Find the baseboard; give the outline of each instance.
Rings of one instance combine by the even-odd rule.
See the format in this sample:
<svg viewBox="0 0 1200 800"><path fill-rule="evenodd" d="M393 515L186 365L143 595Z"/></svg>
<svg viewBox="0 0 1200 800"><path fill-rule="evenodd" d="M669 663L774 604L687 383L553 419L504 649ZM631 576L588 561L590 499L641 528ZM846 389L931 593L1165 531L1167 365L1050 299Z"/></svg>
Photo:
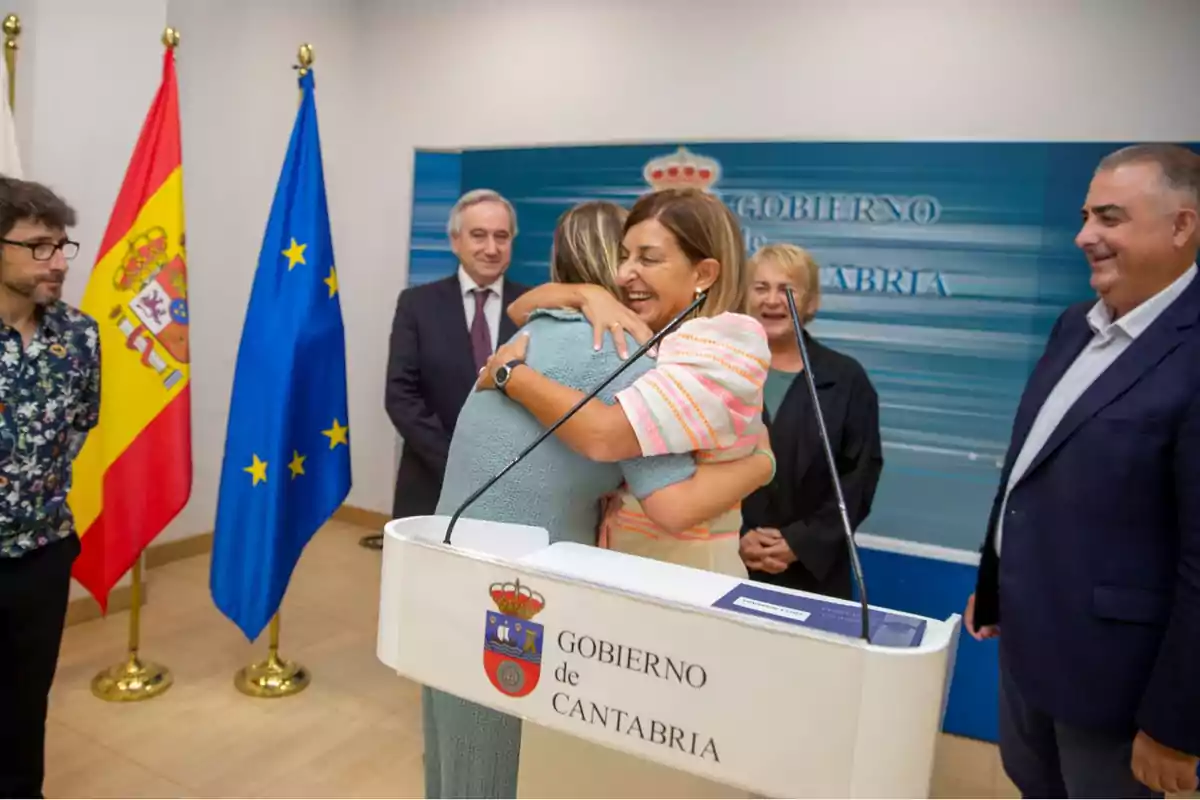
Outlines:
<svg viewBox="0 0 1200 800"><path fill-rule="evenodd" d="M373 530L381 533L384 526L393 519L390 515L348 505L343 505L333 514L333 519Z"/></svg>
<svg viewBox="0 0 1200 800"><path fill-rule="evenodd" d="M69 626L98 619L104 615L98 603L90 594L70 601L68 605L65 624ZM131 610L132 605L132 586L117 586L108 594L108 614ZM149 587L143 583L141 597L141 606L145 605L148 599Z"/></svg>
<svg viewBox="0 0 1200 800"><path fill-rule="evenodd" d="M163 543L149 546L145 552L145 568L152 569L180 560L209 553L212 549L213 533L209 532L186 537Z"/></svg>
<svg viewBox="0 0 1200 800"><path fill-rule="evenodd" d="M184 559L206 554L212 551L213 533L209 532L185 537L147 547L144 556L145 569L149 570ZM384 525L391 520L391 516L353 506L343 505L333 514L333 519L380 532ZM65 622L68 626L100 618L103 614L94 598L89 595L70 601ZM130 585L113 588L109 595L108 610L109 615L131 609L132 591ZM142 589L142 606L146 603L149 591L149 582L144 582Z"/></svg>

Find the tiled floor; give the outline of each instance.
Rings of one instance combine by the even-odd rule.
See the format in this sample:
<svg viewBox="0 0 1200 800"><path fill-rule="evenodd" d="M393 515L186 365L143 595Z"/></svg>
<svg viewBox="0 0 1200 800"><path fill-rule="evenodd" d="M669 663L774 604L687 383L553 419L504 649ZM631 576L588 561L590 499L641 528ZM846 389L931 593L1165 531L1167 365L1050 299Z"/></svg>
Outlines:
<svg viewBox="0 0 1200 800"><path fill-rule="evenodd" d="M255 700L239 694L231 683L237 669L265 656L265 643L248 645L238 630L215 609L209 597L207 556L179 561L150 571L151 603L143 609L143 656L168 665L176 683L165 695L136 705L107 704L92 697L88 683L98 670L122 660L129 620L125 613L68 628L52 697L48 735L46 795L50 797L421 797L422 791L419 704L417 688L389 671L375 659L379 554L356 545L363 529L335 521L311 542L298 568L283 607L281 653L308 666L314 679L308 691L284 700ZM1000 766L994 745L946 736L940 746L934 784L935 797L1016 797Z"/></svg>

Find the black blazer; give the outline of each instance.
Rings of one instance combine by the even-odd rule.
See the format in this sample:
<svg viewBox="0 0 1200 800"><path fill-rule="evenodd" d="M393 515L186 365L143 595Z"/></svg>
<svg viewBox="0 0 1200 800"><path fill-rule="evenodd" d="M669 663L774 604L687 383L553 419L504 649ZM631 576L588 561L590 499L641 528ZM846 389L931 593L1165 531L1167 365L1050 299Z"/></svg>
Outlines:
<svg viewBox="0 0 1200 800"><path fill-rule="evenodd" d="M798 560L780 575L751 571L751 579L835 597L850 598L852 584L848 552L840 514L805 376L798 374L773 419L763 410L778 467L773 482L750 495L743 503L743 533L757 527L779 528ZM862 366L852 358L825 347L806 333L806 343L821 409L828 430L852 527L856 529L869 514L883 464L877 394Z"/></svg>
<svg viewBox="0 0 1200 800"><path fill-rule="evenodd" d="M385 407L404 444L395 487L393 511L395 518L433 514L441 491L450 442L458 416L477 379L458 272L447 278L400 292L391 333L385 399ZM516 327L507 316L507 307L529 288L505 279L498 345L515 335Z"/></svg>

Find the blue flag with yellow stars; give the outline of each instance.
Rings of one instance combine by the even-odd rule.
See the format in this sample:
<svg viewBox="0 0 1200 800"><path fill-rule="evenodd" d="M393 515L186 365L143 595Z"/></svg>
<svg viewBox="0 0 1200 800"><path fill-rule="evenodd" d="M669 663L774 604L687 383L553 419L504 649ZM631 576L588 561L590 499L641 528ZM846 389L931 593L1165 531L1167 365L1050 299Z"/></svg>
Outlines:
<svg viewBox="0 0 1200 800"><path fill-rule="evenodd" d="M246 315L236 366L219 493L210 580L215 605L254 641L279 608L294 569L306 544L342 503L351 485L344 334L324 180L312 71L300 78L301 102L268 221Z"/></svg>

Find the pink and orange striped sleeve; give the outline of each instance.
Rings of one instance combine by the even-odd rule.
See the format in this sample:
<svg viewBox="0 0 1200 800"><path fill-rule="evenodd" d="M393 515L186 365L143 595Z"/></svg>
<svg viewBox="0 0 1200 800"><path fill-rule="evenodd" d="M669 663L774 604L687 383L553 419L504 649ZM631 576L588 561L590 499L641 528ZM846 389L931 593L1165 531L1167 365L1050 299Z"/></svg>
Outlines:
<svg viewBox="0 0 1200 800"><path fill-rule="evenodd" d="M727 313L688 321L661 342L656 367L616 395L635 432L644 456L724 449L747 443L754 444L761 427L763 389L771 359L764 330L756 320L743 314Z"/></svg>

